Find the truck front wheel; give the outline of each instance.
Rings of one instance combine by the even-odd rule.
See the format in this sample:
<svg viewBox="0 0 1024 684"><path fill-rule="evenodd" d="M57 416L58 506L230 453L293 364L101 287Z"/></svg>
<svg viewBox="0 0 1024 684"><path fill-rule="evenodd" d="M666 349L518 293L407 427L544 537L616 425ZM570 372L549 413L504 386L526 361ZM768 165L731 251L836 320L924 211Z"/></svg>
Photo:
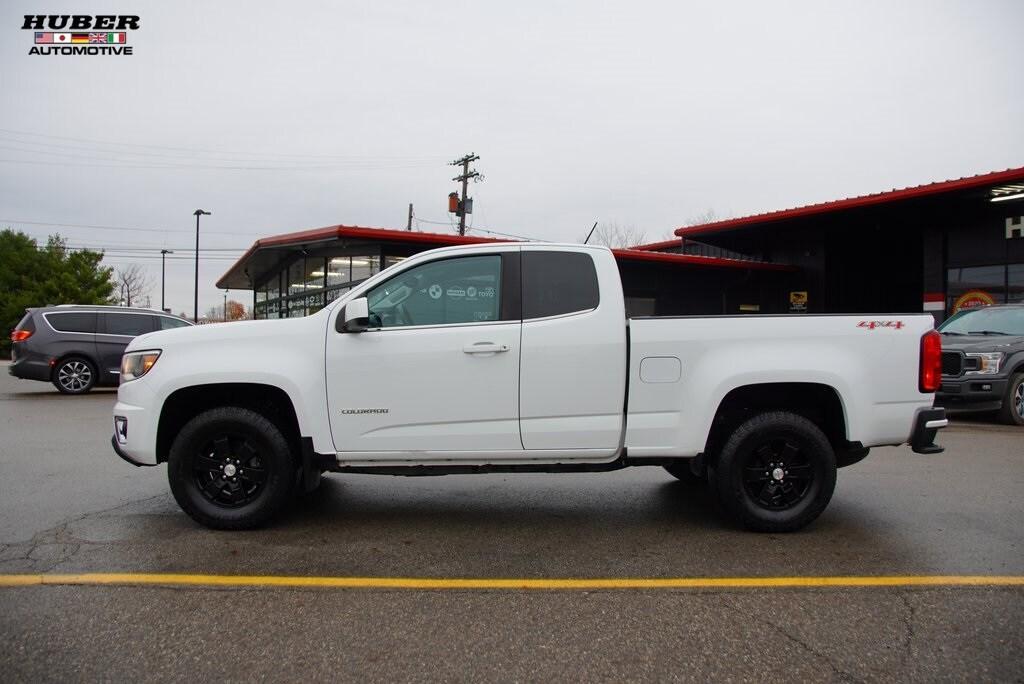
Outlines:
<svg viewBox="0 0 1024 684"><path fill-rule="evenodd" d="M274 423L254 411L237 407L223 407L206 411L191 419L181 430L172 444L168 459L168 476L171 490L179 506L193 519L208 528L233 530L254 528L264 524L281 510L289 500L295 481L295 467L287 441Z"/></svg>
<svg viewBox="0 0 1024 684"><path fill-rule="evenodd" d="M1024 373L1015 373L1010 376L1006 394L999 415L1001 421L1007 424L1014 425L1024 425Z"/></svg>
<svg viewBox="0 0 1024 684"><path fill-rule="evenodd" d="M835 487L837 465L834 452L827 438L816 425L802 416L782 411L759 414L742 423L729 438L720 453L714 467L713 486L721 503L731 516L748 529L765 532L788 532L800 529L818 517L830 501Z"/></svg>

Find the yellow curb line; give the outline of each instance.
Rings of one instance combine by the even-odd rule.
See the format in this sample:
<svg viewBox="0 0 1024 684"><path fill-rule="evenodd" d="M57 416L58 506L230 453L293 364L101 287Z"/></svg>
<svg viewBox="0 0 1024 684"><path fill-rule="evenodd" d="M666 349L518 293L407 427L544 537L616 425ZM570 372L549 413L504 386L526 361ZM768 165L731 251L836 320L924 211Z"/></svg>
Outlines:
<svg viewBox="0 0 1024 684"><path fill-rule="evenodd" d="M0 587L17 587L47 585L106 585L129 586L136 585L252 587L300 587L360 589L416 589L449 590L472 589L537 590L680 589L710 589L816 587L907 587L922 586L945 587L970 586L1024 586L1024 576L951 575L937 576L914 576L756 577L539 579L523 578L416 578L284 576L142 573L89 573L85 574L14 574L0 575Z"/></svg>

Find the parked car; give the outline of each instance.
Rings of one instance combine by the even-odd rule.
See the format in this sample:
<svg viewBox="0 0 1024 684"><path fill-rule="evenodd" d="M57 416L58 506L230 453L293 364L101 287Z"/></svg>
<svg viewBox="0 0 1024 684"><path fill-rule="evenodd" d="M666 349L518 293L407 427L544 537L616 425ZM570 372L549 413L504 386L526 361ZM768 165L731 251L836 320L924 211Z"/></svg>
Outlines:
<svg viewBox="0 0 1024 684"><path fill-rule="evenodd" d="M1020 304L997 305L959 311L937 328L943 337L942 383L936 402L952 411L995 411L1003 422L1014 425L1024 426L1024 303Z"/></svg>
<svg viewBox="0 0 1024 684"><path fill-rule="evenodd" d="M147 309L80 305L61 305L29 309L10 336L12 343L12 361L8 372L18 378L50 382L61 392L67 394L84 394L96 386L118 385L122 353L134 337L150 332L190 326L191 322L179 317Z"/></svg>
<svg viewBox="0 0 1024 684"><path fill-rule="evenodd" d="M653 317L627 318L617 263L607 247L504 243L432 250L391 266L309 317L165 330L135 338L124 354L111 442L118 455L137 466L167 463L171 492L185 512L209 528L240 529L267 523L283 506L296 486L313 489L324 471L410 475L492 472L594 472L633 466L662 466L683 482L710 483L729 514L752 530L779 532L799 529L818 517L833 495L837 468L861 461L872 446L910 444L916 453L939 453L933 437L947 423L943 409L932 407L941 374L941 341L930 315Z"/></svg>

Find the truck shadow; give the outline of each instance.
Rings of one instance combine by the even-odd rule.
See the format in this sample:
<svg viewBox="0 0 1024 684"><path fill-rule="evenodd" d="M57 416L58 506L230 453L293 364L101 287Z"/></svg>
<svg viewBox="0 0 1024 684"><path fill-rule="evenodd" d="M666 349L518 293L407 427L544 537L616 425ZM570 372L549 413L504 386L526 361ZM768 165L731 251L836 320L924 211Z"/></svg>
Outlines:
<svg viewBox="0 0 1024 684"><path fill-rule="evenodd" d="M756 534L740 529L723 516L708 489L681 484L658 470L639 468L628 472L593 475L489 475L428 478L340 475L327 476L317 492L300 499L269 527L244 533L206 530L183 514L168 495L81 519L59 529L51 542L74 551L59 563L58 571L125 571L303 575L465 577L636 577L893 574L930 572L945 558L965 557L942 538L923 538L904 520L890 520L871 503L840 493L823 516L798 534Z"/></svg>

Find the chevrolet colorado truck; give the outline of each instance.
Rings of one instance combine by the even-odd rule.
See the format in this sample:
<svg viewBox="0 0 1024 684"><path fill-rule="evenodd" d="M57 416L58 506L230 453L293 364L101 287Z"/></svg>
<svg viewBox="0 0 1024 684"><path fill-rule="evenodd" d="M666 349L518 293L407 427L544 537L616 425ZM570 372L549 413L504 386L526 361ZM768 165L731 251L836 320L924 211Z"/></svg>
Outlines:
<svg viewBox="0 0 1024 684"><path fill-rule="evenodd" d="M616 260L607 248L575 245L498 243L425 251L386 269L306 318L228 323L161 331L134 338L123 357L111 442L116 453L135 466L166 463L170 488L181 508L199 523L217 529L248 529L271 521L295 492L313 490L324 472L429 475L461 473L608 471L630 466L660 466L687 484L710 484L728 514L752 531L793 531L821 515L833 493L838 468L860 461L872 446L909 444L919 454L941 451L933 437L948 421L932 401L941 379L941 341L929 315L881 316L814 315L627 318Z"/></svg>

